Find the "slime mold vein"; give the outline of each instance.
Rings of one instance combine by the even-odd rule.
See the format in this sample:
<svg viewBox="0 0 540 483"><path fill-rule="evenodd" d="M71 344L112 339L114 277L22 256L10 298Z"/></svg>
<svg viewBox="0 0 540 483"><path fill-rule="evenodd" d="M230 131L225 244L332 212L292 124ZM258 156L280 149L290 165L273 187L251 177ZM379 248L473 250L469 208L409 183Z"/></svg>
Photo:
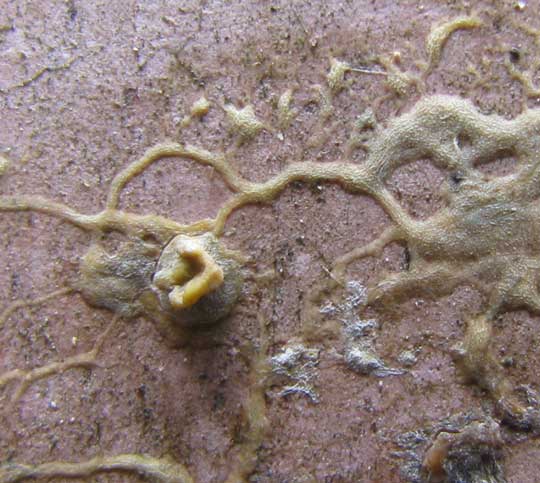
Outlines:
<svg viewBox="0 0 540 483"><path fill-rule="evenodd" d="M163 244L173 237L208 233L214 240L218 239L231 213L247 204L271 202L292 181L315 182L336 182L349 192L369 195L381 205L394 223L378 239L345 255L335 262L331 283L343 282L346 266L355 259L378 255L387 244L396 242L406 246L410 254L409 270L395 274L367 289L367 304L386 307L412 297L440 297L450 293L460 284L469 283L488 295L489 305L484 313L468 322L459 362L468 377L488 391L511 423L521 427L538 426L537 411L519 404L490 348L491 320L505 310L524 308L533 313L540 313L540 301L537 291L540 263L538 250L540 233L539 192L539 161L536 153L539 145L540 111L530 110L511 121L492 115L480 115L469 102L454 97L434 96L421 101L409 112L393 120L369 146L369 158L361 165L342 162L313 162L291 163L283 172L263 183L254 183L242 178L224 158L198 148L176 144L162 144L150 149L141 159L131 164L113 179L105 210L93 215L82 214L65 205L33 196L0 196L0 211L36 211L59 217L89 232L118 231L138 241L139 245L125 244L117 265L107 272L112 281L98 298L90 299L90 303L111 308L120 315L131 316L141 311L133 309L137 303L149 315L163 322L168 316L154 299L143 293L151 279L150 268L142 269L137 253L149 235ZM186 225L158 216L129 213L116 208L123 188L153 163L170 156L183 157L214 167L223 177L234 194L220 209L215 218ZM444 190L447 206L427 220L415 220L404 211L385 186L385 182L396 168L419 159L427 159L450 174ZM519 170L510 176L488 179L476 169L477 165L494 159L510 151L520 162ZM88 262L84 274L92 284L98 284L104 272L97 262ZM119 297L117 286L131 295L121 302L106 297ZM170 317L169 328L178 329L176 317ZM86 288L84 278L79 286L84 298ZM148 256L155 261L159 256L159 252ZM464 138L470 140L465 147L461 147ZM132 272L121 274L129 265ZM122 285L113 284L120 278Z"/></svg>
<svg viewBox="0 0 540 483"><path fill-rule="evenodd" d="M0 196L0 212L33 211L60 218L92 234L120 233L128 238L113 255L94 244L82 260L80 280L70 286L32 300L15 302L0 315L0 328L19 308L42 304L54 298L79 292L90 305L107 308L114 313L113 322L90 352L25 372L13 369L0 377L0 387L18 379L15 402L34 381L74 367L96 364L96 355L116 320L142 314L154 320L168 341L177 345L189 342L190 332L208 321L208 311L185 318L186 311L213 303L226 307L212 323L228 315L238 297L242 280L241 268L247 259L241 254L224 248L219 240L230 214L246 205L271 202L294 181L338 183L347 192L371 196L385 211L393 223L377 239L336 259L330 278L321 282L323 289L332 290L345 284L347 266L356 259L378 256L390 242L405 246L410 256L407 270L384 278L367 289L367 305L384 309L416 296L439 298L452 292L457 286L470 283L489 298L483 313L468 321L462 346L456 355L457 363L469 379L487 390L507 423L521 429L540 429L537 409L520 403L490 347L492 320L503 312L521 308L540 315L540 299L538 295L540 218L538 202L540 174L540 110L529 110L512 120L479 114L470 102L449 95L423 98L412 110L391 121L386 129L377 131L373 140L361 144L368 157L362 164L335 161L291 163L279 175L258 184L242 177L224 155L177 143L159 143L113 178L104 209L96 214L83 214L67 205L35 196ZM136 214L119 209L120 196L128 183L155 163L167 157L185 158L217 170L233 194L213 218L185 225L161 216ZM193 482L184 466L163 459L127 454L74 463L54 462L35 466L7 463L0 466L1 481L13 482L36 477L85 476L102 471L128 470L161 482ZM251 386L245 409L246 431L227 481L232 483L247 478L257 465L257 452L268 430L265 414L265 394L271 369L268 365L269 336L265 322L260 320L260 348L253 348L249 359ZM398 167L425 158L449 174L443 193L446 206L425 221L412 218L388 190L386 182ZM438 63L447 37L457 29L479 27L479 20L466 17L433 29L427 45L429 63L424 72L426 76ZM509 153L519 161L519 168L514 174L499 178L487 178L476 168ZM362 72L337 61L333 63L335 82L329 82L330 92L320 87L322 121L328 115L323 106L342 87L345 70ZM280 125L285 129L295 115L290 109L291 94L288 90L280 101ZM253 121L250 108L246 106L250 130L238 133L245 140L256 135L264 126ZM161 264L161 276L155 270ZM192 297L185 303L186 292Z"/></svg>

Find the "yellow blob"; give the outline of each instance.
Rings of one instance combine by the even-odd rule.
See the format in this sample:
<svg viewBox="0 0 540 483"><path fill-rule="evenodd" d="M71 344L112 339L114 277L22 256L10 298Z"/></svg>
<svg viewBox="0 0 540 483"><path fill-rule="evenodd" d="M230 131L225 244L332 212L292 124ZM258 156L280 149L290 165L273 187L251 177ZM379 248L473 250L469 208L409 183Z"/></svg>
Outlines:
<svg viewBox="0 0 540 483"><path fill-rule="evenodd" d="M201 118L208 113L211 105L209 101L202 95L198 100L194 102L190 109L190 114L184 117L181 122L181 127L188 127L193 119L194 118Z"/></svg>
<svg viewBox="0 0 540 483"><path fill-rule="evenodd" d="M280 129L285 129L289 127L292 121L297 115L297 111L291 108L290 106L292 98L292 90L288 89L279 98L277 107L278 109L278 120Z"/></svg>
<svg viewBox="0 0 540 483"><path fill-rule="evenodd" d="M154 270L150 288L153 296L148 296L143 302L147 312L167 333L167 338L186 328L210 325L226 317L231 311L237 300L241 290L243 279L238 261L234 257L234 253L225 249L213 235L207 233L200 235L177 235L164 247Z"/></svg>
<svg viewBox="0 0 540 483"><path fill-rule="evenodd" d="M0 176L4 175L8 169L10 164L9 160L1 156L0 157Z"/></svg>
<svg viewBox="0 0 540 483"><path fill-rule="evenodd" d="M232 125L232 129L240 135L241 139L246 140L255 137L264 127L264 125L256 116L252 105L248 105L241 109L237 109L233 104L223 106L229 120Z"/></svg>
<svg viewBox="0 0 540 483"><path fill-rule="evenodd" d="M223 271L198 241L183 238L176 241L173 248L177 256L172 265L165 266L155 274L154 281L155 285L161 289L170 291L168 297L172 308L176 310L188 308L192 306L204 296L213 291L223 283L224 276Z"/></svg>
<svg viewBox="0 0 540 483"><path fill-rule="evenodd" d="M330 70L327 75L327 81L330 88L333 94L335 94L342 90L345 86L344 77L346 72L350 70L351 68L349 64L345 62L332 58L331 63Z"/></svg>
<svg viewBox="0 0 540 483"><path fill-rule="evenodd" d="M208 113L208 112L210 108L210 102L203 96L196 101L194 103L191 108L190 113L192 117L201 117Z"/></svg>

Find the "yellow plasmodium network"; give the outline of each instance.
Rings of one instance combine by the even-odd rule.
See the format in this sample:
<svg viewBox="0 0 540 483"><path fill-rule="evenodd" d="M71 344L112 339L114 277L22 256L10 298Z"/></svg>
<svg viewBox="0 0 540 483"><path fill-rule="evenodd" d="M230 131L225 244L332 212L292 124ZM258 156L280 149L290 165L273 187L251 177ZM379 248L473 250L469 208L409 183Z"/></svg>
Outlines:
<svg viewBox="0 0 540 483"><path fill-rule="evenodd" d="M411 254L411 270L397 274L370 291L370 300L396 301L426 291L439 296L462 283L471 283L486 292L485 278L489 275L499 283L489 289L493 317L500 309L521 304L536 312L540 307L534 286L534 277L539 261L533 248L538 210L534 202L539 189L537 179L540 175L534 155L536 147L535 129L540 125L540 111L530 110L512 121L479 114L470 103L454 97L436 96L422 100L412 111L392 121L371 145L368 159L361 165L343 162L312 162L292 163L277 176L263 183L253 183L241 177L223 156L178 144L162 144L149 150L142 159L130 165L114 178L105 210L95 215L83 215L66 206L33 197L17 196L0 198L0 211L36 210L55 215L88 230L117 230L126 234L141 236L154 235L157 240L179 234L211 231L219 237L228 218L233 211L248 204L270 202L292 181L339 183L346 191L372 196L384 209L395 225L378 241L363 249L358 249L338 260L336 268L357 258L374 253L387 243L398 242L407 246ZM234 193L213 218L185 226L150 214L143 217L116 209L121 191L130 181L153 163L170 156L187 157L199 163L214 166ZM385 186L386 179L401 165L426 158L448 173L459 173L458 182L446 186L447 207L426 221L414 220L404 211ZM512 176L487 180L475 167L504 151L511 152L520 160L520 170ZM470 145L460 149L460 138L470 139ZM516 262L516 249L521 255Z"/></svg>
<svg viewBox="0 0 540 483"><path fill-rule="evenodd" d="M422 99L413 109L390 122L366 147L367 159L361 164L344 161L290 163L282 172L267 181L256 183L241 177L230 158L189 145L171 142L156 145L114 177L103 211L85 215L67 205L32 195L0 196L0 212L33 211L57 217L91 233L119 232L136 241L124 245L118 262L95 246L87 254L82 283L33 301L17 302L2 314L1 326L16 309L40 303L79 290L90 304L113 310L116 318L134 316L142 311L168 328L180 324L174 309L189 310L201 304L227 283L227 273L234 273L241 257L220 249L196 248L198 268L185 269L184 260L175 260L180 268L163 288L172 291L206 271L204 267L215 267L200 298L164 308L151 286L162 282L151 271L159 262L161 250L177 237L208 237L210 246L220 246L219 239L231 214L246 205L272 202L291 182L334 182L350 193L371 196L385 211L393 223L377 239L338 258L326 285L329 290L344 282L348 265L358 259L379 255L387 244L396 243L406 246L411 256L408 270L387 276L368 288L368 304L383 309L413 297L443 297L460 285L469 284L486 294L488 302L483 314L469 320L457 362L470 380L485 388L512 423L519 427L540 426L539 414L518 401L490 347L491 321L503 311L521 308L540 314L540 303L536 283L540 262L540 209L536 202L540 194L540 162L538 158L540 110L529 110L513 120L480 114L471 103L456 97L435 96ZM196 163L213 167L233 193L212 218L185 225L161 216L136 214L118 208L123 189L153 164L170 157L189 159ZM57 462L34 466L7 464L0 467L0 476L11 483L33 477L84 476L103 471L133 471L154 481L177 482L192 481L184 466L161 459L135 455L118 455L77 463ZM265 414L265 396L269 342L265 324L261 323L259 349L253 349L249 358L251 383L245 409L245 434L227 481L231 483L247 479L256 466L258 449L268 430ZM443 190L446 206L427 220L415 220L402 208L385 184L398 167L425 158L449 174ZM67 369L95 364L97 353L109 332L105 332L90 352L26 372L14 370L0 376L1 386L15 380L20 381L15 400L33 381ZM458 29L480 26L476 18L461 18L433 29L427 43L430 70L439 63L440 53L449 35ZM502 178L486 178L478 169L478 165L496 159L503 153L510 153L520 162L516 173ZM248 108L235 111L232 121L243 141L255 136L264 126ZM330 114L323 104L342 88L347 70L342 63L333 63L328 89L321 88L321 117ZM282 129L295 118L290 107L292 92L286 92L280 101ZM237 279L225 293L229 304L237 298ZM120 291L140 294L140 301L130 296L122 300ZM120 276L128 268L133 269L134 279ZM221 280L219 267L228 268Z"/></svg>
<svg viewBox="0 0 540 483"><path fill-rule="evenodd" d="M490 303L485 316L470 320L462 352L462 365L469 377L485 388L517 419L531 417L526 408L521 407L513 397L511 389L490 352L485 324L502 311L514 307L523 307L540 314L540 305L535 283L540 258L537 251L536 234L540 232L540 213L535 201L540 194L540 167L535 155L538 141L534 133L540 126L540 111L530 110L513 120L479 114L469 102L454 97L434 96L423 100L411 111L392 121L371 144L368 158L362 165L343 162L306 162L290 164L282 173L264 183L254 183L242 178L223 156L178 144L162 144L151 149L139 160L130 165L113 179L105 210L95 215L83 215L64 205L31 196L0 197L0 211L22 211L35 210L59 217L89 231L112 230L141 237L152 235L158 240L165 240L175 235L211 232L218 238L231 212L248 204L271 202L292 181L339 183L347 191L371 196L384 208L394 224L379 239L338 259L334 271L335 280L342 278L347 264L358 258L375 255L388 243L397 242L407 246L411 256L410 270L392 275L369 289L367 303L389 305L414 296L438 297L449 293L460 284L471 284L488 295ZM185 226L157 216L142 216L122 211L117 208L122 189L153 163L170 156L186 157L202 164L214 166L234 193L213 218ZM385 180L401 165L426 158L451 175L445 189L447 206L428 220L415 220L404 211L385 186ZM512 152L521 163L516 174L502 178L487 179L476 169L478 164L497 157L500 152ZM464 137L470 140L465 147L459 143Z"/></svg>

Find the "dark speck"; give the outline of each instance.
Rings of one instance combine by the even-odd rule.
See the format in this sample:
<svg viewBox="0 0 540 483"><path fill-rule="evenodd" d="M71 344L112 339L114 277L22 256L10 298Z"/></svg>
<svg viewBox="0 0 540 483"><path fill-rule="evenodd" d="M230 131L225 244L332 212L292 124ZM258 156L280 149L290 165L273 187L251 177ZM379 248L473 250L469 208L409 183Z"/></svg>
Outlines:
<svg viewBox="0 0 540 483"><path fill-rule="evenodd" d="M143 410L143 415L144 419L148 420L149 419L152 417L152 409L145 407Z"/></svg>
<svg viewBox="0 0 540 483"><path fill-rule="evenodd" d="M403 253L403 262L402 260L401 266L402 270L408 271L410 268L411 255L409 250L406 246Z"/></svg>
<svg viewBox="0 0 540 483"><path fill-rule="evenodd" d="M464 180L464 177L462 173L459 172L455 172L450 175L450 178L453 184L458 185Z"/></svg>
<svg viewBox="0 0 540 483"><path fill-rule="evenodd" d="M509 57L511 62L515 64L519 62L521 57L521 54L518 48L514 47L509 52Z"/></svg>
<svg viewBox="0 0 540 483"><path fill-rule="evenodd" d="M146 394L146 388L145 384L141 384L137 389L137 396L143 399L145 398Z"/></svg>
<svg viewBox="0 0 540 483"><path fill-rule="evenodd" d="M75 2L74 0L70 0L67 4L68 8L67 7L67 12L71 21L74 21L76 18L78 13L76 8L75 6Z"/></svg>
<svg viewBox="0 0 540 483"><path fill-rule="evenodd" d="M214 412L224 407L225 403L225 398L223 394L224 393L219 392L215 395L212 408Z"/></svg>

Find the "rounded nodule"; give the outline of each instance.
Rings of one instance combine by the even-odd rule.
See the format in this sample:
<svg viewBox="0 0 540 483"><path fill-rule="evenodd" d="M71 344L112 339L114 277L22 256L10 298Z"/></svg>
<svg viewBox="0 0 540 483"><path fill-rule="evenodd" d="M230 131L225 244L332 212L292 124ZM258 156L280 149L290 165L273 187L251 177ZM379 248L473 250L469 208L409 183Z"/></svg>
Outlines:
<svg viewBox="0 0 540 483"><path fill-rule="evenodd" d="M226 254L216 238L211 233L197 236L178 235L169 242L162 251L153 277L152 286L154 292L158 297L161 308L175 322L185 326L195 326L212 324L229 314L239 295L242 283L242 277L238 263Z"/></svg>

